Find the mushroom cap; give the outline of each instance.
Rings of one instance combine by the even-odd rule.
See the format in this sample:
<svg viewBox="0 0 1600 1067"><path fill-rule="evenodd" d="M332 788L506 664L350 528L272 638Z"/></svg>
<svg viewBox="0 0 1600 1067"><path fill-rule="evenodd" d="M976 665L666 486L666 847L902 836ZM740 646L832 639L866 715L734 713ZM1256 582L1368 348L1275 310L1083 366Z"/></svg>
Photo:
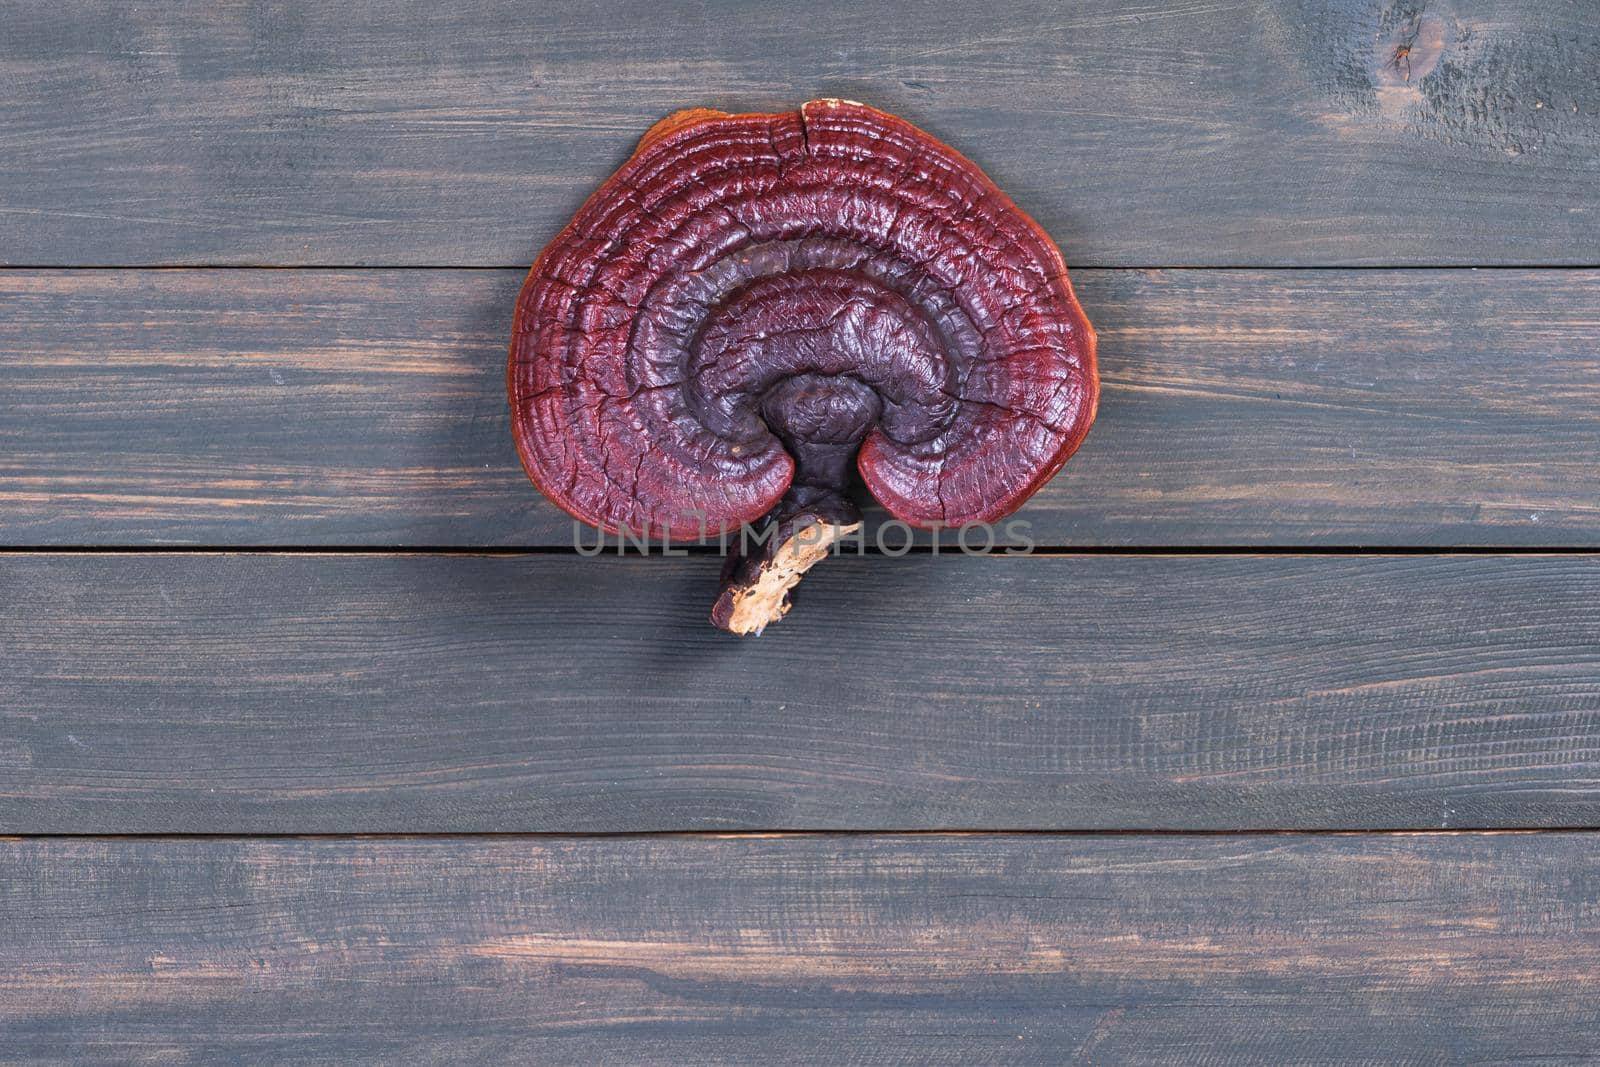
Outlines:
<svg viewBox="0 0 1600 1067"><path fill-rule="evenodd" d="M994 521L1016 509L1057 471L1081 443L1094 417L1098 391L1094 332L1074 296L1061 255L1051 239L967 158L899 118L855 102L818 99L791 113L733 115L701 109L671 115L647 133L630 159L596 191L535 262L518 299L508 374L515 440L527 473L546 496L586 524L680 541L756 520L772 509L795 480L796 464L781 438L846 443L869 490L895 518L917 527Z"/></svg>

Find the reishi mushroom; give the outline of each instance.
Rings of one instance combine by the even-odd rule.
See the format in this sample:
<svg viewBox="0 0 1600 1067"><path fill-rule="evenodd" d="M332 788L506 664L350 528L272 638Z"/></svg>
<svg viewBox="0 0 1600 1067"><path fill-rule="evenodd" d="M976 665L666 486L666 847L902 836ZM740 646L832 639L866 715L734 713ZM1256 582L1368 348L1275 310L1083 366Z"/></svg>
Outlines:
<svg viewBox="0 0 1600 1067"><path fill-rule="evenodd" d="M817 100L785 114L731 114L703 109L681 111L659 122L538 257L518 298L508 375L515 441L533 484L571 516L607 532L681 542L755 523L765 540L747 554L730 556L711 621L734 633L755 633L787 612L799 576L862 526L850 489L854 472L891 515L919 529L997 521L1024 503L1077 449L1094 419L1098 390L1094 332L1074 296L1062 258L1050 238L968 159L900 118L848 100Z"/></svg>

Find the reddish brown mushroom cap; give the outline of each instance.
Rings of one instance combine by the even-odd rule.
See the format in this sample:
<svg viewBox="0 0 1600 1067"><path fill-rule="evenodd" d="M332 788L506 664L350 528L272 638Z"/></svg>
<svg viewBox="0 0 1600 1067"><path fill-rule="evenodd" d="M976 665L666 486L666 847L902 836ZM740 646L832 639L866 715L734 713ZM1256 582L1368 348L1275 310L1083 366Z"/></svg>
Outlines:
<svg viewBox="0 0 1600 1067"><path fill-rule="evenodd" d="M704 110L681 112L659 123L538 258L519 297L509 372L515 437L530 478L556 503L587 524L682 540L761 519L786 499L788 516L809 509L847 526L852 508L842 503L852 466L891 515L917 527L994 520L1012 511L1055 473L1081 442L1094 416L1097 392L1093 331L1074 298L1060 254L1046 234L962 155L898 118L859 104L824 99L787 113L730 115Z"/></svg>

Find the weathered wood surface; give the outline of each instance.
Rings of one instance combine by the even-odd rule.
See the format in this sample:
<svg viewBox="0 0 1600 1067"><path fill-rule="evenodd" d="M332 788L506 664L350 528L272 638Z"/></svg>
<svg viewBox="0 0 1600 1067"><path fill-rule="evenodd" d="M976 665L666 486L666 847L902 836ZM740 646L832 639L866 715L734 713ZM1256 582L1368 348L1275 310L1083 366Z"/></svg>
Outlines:
<svg viewBox="0 0 1600 1067"><path fill-rule="evenodd" d="M849 95L897 111L972 155L1058 238L1100 337L1105 404L1084 452L1021 515L1042 546L1600 546L1600 21L1593 0L1030 0L983 9L949 0L833 0L806 6L701 2L263 4L231 1L0 3L0 266L348 265L342 270L0 270L0 546L562 546L573 531L522 477L507 430L502 360L519 271L656 118L676 107L781 108L815 95ZM832 560L806 581L797 613L757 642L728 639L704 623L719 561L524 555L0 553L0 834L983 829L1187 830L1600 827L1600 555L1103 555ZM1593 834L862 835L0 839L0 1059L7 1063L915 1062L1599 1063L1600 859ZM1087 268L1554 266L1536 271Z"/></svg>
<svg viewBox="0 0 1600 1067"><path fill-rule="evenodd" d="M1594 1063L1600 1016L1600 854L1590 833L1379 837L879 837L346 840L17 840L0 842L0 1028L10 1064L241 1063L1135 1063L1377 1064Z"/></svg>
<svg viewBox="0 0 1600 1067"><path fill-rule="evenodd" d="M1600 271L1077 271L1081 299L1100 330L1104 393L1099 420L1081 453L1020 514L1039 545L1600 545ZM518 271L192 271L0 273L0 543L16 545L572 545L572 524L535 492L519 468L507 424L503 362Z"/></svg>
<svg viewBox="0 0 1600 1067"><path fill-rule="evenodd" d="M1193 0L1183 3L1027 0L974 10L955 0L833 0L805 6L662 0L582 2L264 4L235 0L5 4L0 70L0 263L46 265L202 263L472 265L525 264L653 121L679 106L779 109L822 94L860 99L903 114L974 157L1084 265L1595 264L1600 235L1600 25L1589 0Z"/></svg>
<svg viewBox="0 0 1600 1067"><path fill-rule="evenodd" d="M708 829L1268 828L1590 826L1600 820L1600 558L1588 556L1436 557L1084 556L828 560L807 578L796 613L758 639L734 639L706 625L719 560L442 556L89 554L0 556L0 832L586 831Z"/></svg>

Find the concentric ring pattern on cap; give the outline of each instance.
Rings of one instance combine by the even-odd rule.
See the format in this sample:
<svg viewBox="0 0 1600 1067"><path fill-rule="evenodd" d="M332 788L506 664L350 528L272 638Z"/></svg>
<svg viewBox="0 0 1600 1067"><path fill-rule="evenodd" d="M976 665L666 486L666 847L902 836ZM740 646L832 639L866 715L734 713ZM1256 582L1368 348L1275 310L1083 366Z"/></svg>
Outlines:
<svg viewBox="0 0 1600 1067"><path fill-rule="evenodd" d="M508 376L515 436L527 473L546 495L585 523L681 540L760 518L781 498L795 473L794 461L757 415L763 395L791 375L838 376L870 387L882 400L882 417L862 441L856 464L870 492L897 518L918 526L995 520L1011 512L1061 467L1090 429L1097 398L1094 333L1074 297L1060 254L1047 235L966 158L903 120L858 103L823 99L780 114L681 113L658 125L538 258L519 296Z"/></svg>

